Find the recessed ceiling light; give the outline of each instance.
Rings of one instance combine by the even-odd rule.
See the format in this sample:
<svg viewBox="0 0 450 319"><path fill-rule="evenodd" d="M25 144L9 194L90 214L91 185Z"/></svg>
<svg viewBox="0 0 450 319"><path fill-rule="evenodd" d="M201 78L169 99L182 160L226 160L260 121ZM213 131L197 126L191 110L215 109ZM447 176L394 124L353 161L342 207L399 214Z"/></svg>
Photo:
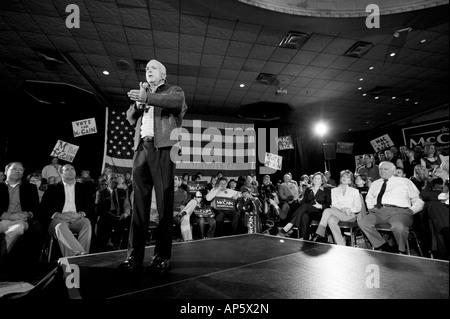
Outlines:
<svg viewBox="0 0 450 319"><path fill-rule="evenodd" d="M358 87L358 90L361 90L362 88L363 87Z"/></svg>
<svg viewBox="0 0 450 319"><path fill-rule="evenodd" d="M368 94L364 93L363 96L366 96Z"/></svg>
<svg viewBox="0 0 450 319"><path fill-rule="evenodd" d="M388 112L390 113L387 113L388 117L389 116L393 113Z"/></svg>
<svg viewBox="0 0 450 319"><path fill-rule="evenodd" d="M396 99L395 95L394 97L393 95L392 99Z"/></svg>
<svg viewBox="0 0 450 319"><path fill-rule="evenodd" d="M105 70L106 71L101 72L105 75L109 75L109 72Z"/></svg>
<svg viewBox="0 0 450 319"><path fill-rule="evenodd" d="M379 99L378 95L377 97L376 95L375 99Z"/></svg>
<svg viewBox="0 0 450 319"><path fill-rule="evenodd" d="M246 86L244 84L240 84L241 89L242 88Z"/></svg>
<svg viewBox="0 0 450 319"><path fill-rule="evenodd" d="M424 43L428 40L425 39L423 39L419 42L423 44Z"/></svg>
<svg viewBox="0 0 450 319"><path fill-rule="evenodd" d="M373 70L375 68L372 66L368 68L371 70Z"/></svg>
<svg viewBox="0 0 450 319"><path fill-rule="evenodd" d="M409 101L409 98L406 98L405 101Z"/></svg>
<svg viewBox="0 0 450 319"><path fill-rule="evenodd" d="M350 127L349 131L353 130L351 129Z"/></svg>
<svg viewBox="0 0 450 319"><path fill-rule="evenodd" d="M417 105L419 103L417 101L413 103Z"/></svg>
<svg viewBox="0 0 450 319"><path fill-rule="evenodd" d="M363 81L363 78L360 78L359 81Z"/></svg>
<svg viewBox="0 0 450 319"><path fill-rule="evenodd" d="M394 52L389 55L392 57L396 55L397 54Z"/></svg>
<svg viewBox="0 0 450 319"><path fill-rule="evenodd" d="M371 121L366 121L366 124L369 124L370 122Z"/></svg>

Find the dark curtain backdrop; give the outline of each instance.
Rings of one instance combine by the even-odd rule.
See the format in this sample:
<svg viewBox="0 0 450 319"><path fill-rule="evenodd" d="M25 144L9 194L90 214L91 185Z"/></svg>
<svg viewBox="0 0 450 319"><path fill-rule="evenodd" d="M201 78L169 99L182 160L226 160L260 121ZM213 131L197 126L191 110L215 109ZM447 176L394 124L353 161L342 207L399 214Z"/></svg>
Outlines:
<svg viewBox="0 0 450 319"><path fill-rule="evenodd" d="M90 101L61 104L43 104L25 96L23 101L4 111L5 118L2 117L0 146L2 150L0 161L2 171L6 164L13 161L21 161L25 167L24 177L37 170L41 170L52 161L50 155L58 139L80 147L72 164L73 164L79 176L84 168L91 171L91 177L95 178L99 176L103 159L104 149L105 108ZM73 136L72 121L82 120L95 117L98 133L76 137ZM60 164L63 165L69 162L59 160Z"/></svg>
<svg viewBox="0 0 450 319"><path fill-rule="evenodd" d="M322 148L322 141L320 137L315 135L311 132L299 126L281 121L272 121L268 122L258 121L255 124L255 129L257 133L259 128L266 129L266 136L269 136L270 128L278 128L278 137L290 135L295 149L283 150L277 151L279 155L283 157L282 164L282 169L271 175L271 179L273 183L283 179L283 175L289 172L293 175L293 179L298 181L303 174L312 174L318 171L324 171L324 156ZM257 171L259 175L259 167L264 165L263 159L257 159ZM267 138L266 145L266 152L270 152L269 138ZM262 180L262 176L258 176L258 180ZM259 154L259 148L256 153Z"/></svg>

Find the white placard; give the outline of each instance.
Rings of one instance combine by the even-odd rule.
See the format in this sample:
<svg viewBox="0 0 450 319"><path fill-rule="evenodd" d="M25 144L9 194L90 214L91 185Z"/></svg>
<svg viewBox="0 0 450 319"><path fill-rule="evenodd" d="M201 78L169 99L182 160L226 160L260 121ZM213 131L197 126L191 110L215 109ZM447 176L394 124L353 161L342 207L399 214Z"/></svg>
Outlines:
<svg viewBox="0 0 450 319"><path fill-rule="evenodd" d="M57 157L57 158L68 162L72 162L79 148L79 146L66 142L59 140L58 140L51 154L49 155L52 157Z"/></svg>
<svg viewBox="0 0 450 319"><path fill-rule="evenodd" d="M88 118L90 119L81 120L72 122L73 129L73 133L74 137L77 137L85 135L93 134L97 133L97 130L95 118Z"/></svg>
<svg viewBox="0 0 450 319"><path fill-rule="evenodd" d="M282 156L278 156L277 154L267 153L266 151L265 156L265 164L264 166L272 168L277 170L281 170L282 164Z"/></svg>
<svg viewBox="0 0 450 319"><path fill-rule="evenodd" d="M384 150L389 147L394 145L393 141L391 139L388 134L383 135L375 139L370 141L371 144L375 151L376 152L378 152Z"/></svg>

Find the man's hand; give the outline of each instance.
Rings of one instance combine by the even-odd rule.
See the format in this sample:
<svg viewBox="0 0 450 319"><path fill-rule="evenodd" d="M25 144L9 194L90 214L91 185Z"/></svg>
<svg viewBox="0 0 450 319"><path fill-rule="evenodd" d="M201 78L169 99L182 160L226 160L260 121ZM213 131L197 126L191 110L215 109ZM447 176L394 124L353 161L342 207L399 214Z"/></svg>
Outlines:
<svg viewBox="0 0 450 319"><path fill-rule="evenodd" d="M147 93L148 83L144 82L140 82L139 85L140 85L140 89L138 90L131 90L127 93L129 98L133 101L142 103L146 103L147 99ZM142 105L139 106L142 108Z"/></svg>

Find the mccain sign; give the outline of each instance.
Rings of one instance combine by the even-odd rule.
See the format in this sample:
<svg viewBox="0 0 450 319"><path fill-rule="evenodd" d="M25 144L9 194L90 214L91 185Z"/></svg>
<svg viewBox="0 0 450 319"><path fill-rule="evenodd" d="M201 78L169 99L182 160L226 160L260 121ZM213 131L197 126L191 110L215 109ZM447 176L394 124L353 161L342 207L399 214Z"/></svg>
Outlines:
<svg viewBox="0 0 450 319"><path fill-rule="evenodd" d="M402 129L404 141L406 146L413 149L416 145L422 145L426 142L430 142L435 144L436 148L447 155L448 155L449 141L449 120L444 120L426 124L418 125Z"/></svg>

